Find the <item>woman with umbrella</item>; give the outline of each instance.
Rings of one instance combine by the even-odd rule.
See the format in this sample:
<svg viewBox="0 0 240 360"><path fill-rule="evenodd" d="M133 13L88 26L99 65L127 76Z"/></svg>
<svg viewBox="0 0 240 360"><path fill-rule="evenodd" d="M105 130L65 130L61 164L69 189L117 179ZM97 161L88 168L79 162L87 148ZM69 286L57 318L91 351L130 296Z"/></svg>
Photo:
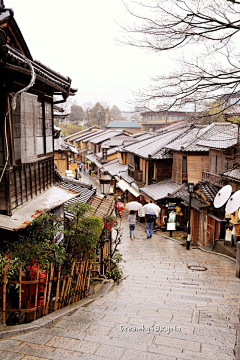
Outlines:
<svg viewBox="0 0 240 360"><path fill-rule="evenodd" d="M132 239L132 236L135 240L135 230L136 220L136 216L135 212L141 209L142 207L142 206L139 202L133 201L128 203L127 204L125 208L125 209L130 211L130 213L128 217L129 225L130 235L130 239Z"/></svg>
<svg viewBox="0 0 240 360"><path fill-rule="evenodd" d="M135 240L135 234L136 218L136 213L135 215L134 210L130 210L130 213L128 217L129 225L130 237L131 241L134 237Z"/></svg>

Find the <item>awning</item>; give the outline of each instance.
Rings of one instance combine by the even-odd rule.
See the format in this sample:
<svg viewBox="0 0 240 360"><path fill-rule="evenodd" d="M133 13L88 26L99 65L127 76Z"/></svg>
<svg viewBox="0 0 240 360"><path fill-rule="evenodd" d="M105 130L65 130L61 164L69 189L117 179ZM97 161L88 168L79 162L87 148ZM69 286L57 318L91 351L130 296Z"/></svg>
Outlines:
<svg viewBox="0 0 240 360"><path fill-rule="evenodd" d="M79 195L80 194L71 190L67 190L56 186L54 186L42 194L32 200L20 209L14 212L12 216L0 215L0 228L8 230L15 231L26 228L34 219L41 215L42 212L48 211L61 205L67 201Z"/></svg>
<svg viewBox="0 0 240 360"><path fill-rule="evenodd" d="M136 189L131 186L129 186L128 191L132 193L135 197L139 197L140 195L140 194Z"/></svg>
<svg viewBox="0 0 240 360"><path fill-rule="evenodd" d="M140 193L133 187L124 180L122 178L117 184L117 185L124 193L127 189L130 192L136 197L140 196Z"/></svg>
<svg viewBox="0 0 240 360"><path fill-rule="evenodd" d="M117 184L117 185L121 190L125 192L129 187L130 185L125 181L121 179Z"/></svg>

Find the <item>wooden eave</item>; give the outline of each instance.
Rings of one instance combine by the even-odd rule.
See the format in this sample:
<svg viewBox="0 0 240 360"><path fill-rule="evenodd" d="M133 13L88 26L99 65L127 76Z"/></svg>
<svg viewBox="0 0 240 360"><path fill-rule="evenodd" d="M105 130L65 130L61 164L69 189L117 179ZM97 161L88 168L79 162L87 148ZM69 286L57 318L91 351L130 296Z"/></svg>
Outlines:
<svg viewBox="0 0 240 360"><path fill-rule="evenodd" d="M28 47L20 30L13 16L9 13L2 21L0 24L0 29L4 30L6 34L7 38L7 44L11 46L15 41L16 48L20 51L28 58L32 61L32 57Z"/></svg>
<svg viewBox="0 0 240 360"><path fill-rule="evenodd" d="M60 93L64 96L67 97L74 94L77 90L71 88L71 79L67 78L66 79L54 72L47 68L40 65L36 62L32 61L29 59L33 65L36 76L36 84L39 80L39 82L46 86L46 84L52 88L52 93ZM24 74L29 75L29 80L31 76L31 72L29 66L25 60L19 56L18 56L13 53L14 49L12 49L7 45L3 45L0 49L2 55L0 58L0 65L9 70L20 74Z"/></svg>

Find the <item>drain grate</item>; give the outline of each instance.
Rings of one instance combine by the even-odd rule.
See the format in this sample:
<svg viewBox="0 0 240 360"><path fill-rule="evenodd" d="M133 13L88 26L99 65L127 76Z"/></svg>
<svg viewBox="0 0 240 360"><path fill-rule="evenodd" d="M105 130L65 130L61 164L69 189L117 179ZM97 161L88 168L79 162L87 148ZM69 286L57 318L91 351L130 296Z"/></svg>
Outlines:
<svg viewBox="0 0 240 360"><path fill-rule="evenodd" d="M205 271L208 269L206 267L199 265L188 265L188 268L194 271Z"/></svg>

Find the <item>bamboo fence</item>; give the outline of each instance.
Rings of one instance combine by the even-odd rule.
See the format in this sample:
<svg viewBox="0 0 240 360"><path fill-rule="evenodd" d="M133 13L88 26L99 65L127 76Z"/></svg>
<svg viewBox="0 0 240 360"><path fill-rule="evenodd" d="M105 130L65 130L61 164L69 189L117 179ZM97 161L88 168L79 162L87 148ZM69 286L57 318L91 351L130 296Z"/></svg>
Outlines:
<svg viewBox="0 0 240 360"><path fill-rule="evenodd" d="M88 260L79 263L73 262L69 274L62 274L60 265L55 269L52 262L45 272L38 268L36 271L30 270L27 277L22 269L22 265L19 266L19 276L18 280L7 280L7 268L5 268L2 285L2 308L0 308L2 312L2 323L5 324L9 316L13 313L18 314L18 323L29 322L76 302L83 298L88 296L90 283L90 278L92 266L92 262ZM8 306L10 303L16 307Z"/></svg>

